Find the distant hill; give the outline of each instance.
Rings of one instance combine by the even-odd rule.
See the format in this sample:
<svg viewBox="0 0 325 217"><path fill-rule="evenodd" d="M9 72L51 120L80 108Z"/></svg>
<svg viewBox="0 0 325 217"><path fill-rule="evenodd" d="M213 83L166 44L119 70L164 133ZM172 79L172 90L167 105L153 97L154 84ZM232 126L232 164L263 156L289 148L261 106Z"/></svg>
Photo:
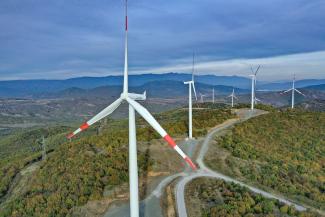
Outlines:
<svg viewBox="0 0 325 217"><path fill-rule="evenodd" d="M319 85L315 85L304 87L304 89L313 90L321 91L325 91L325 84L321 84Z"/></svg>
<svg viewBox="0 0 325 217"><path fill-rule="evenodd" d="M123 84L123 76L107 76L105 77L82 77L63 80L22 80L0 81L0 97L30 97L44 93L51 93L60 91L71 88L93 89L94 88L104 86L118 86ZM191 75L182 73L168 73L164 74L152 74L130 75L129 78L129 85L132 87L139 87L147 83L158 81L160 82L165 81L176 81L183 82L191 79ZM201 83L213 85L217 85L234 86L240 88L248 88L250 79L236 76L225 76L203 75L194 77L196 81Z"/></svg>
<svg viewBox="0 0 325 217"><path fill-rule="evenodd" d="M319 99L313 99L315 100L311 100L297 104L296 108L300 108L311 111L318 111L325 112L325 100Z"/></svg>
<svg viewBox="0 0 325 217"><path fill-rule="evenodd" d="M292 82L275 82L277 83L272 83L262 84L257 87L261 89L271 90L275 91L276 90L283 90L288 89L292 87ZM325 79L307 79L303 80L300 80L296 81L295 86L297 88L301 88L310 86L317 85L325 84Z"/></svg>
<svg viewBox="0 0 325 217"><path fill-rule="evenodd" d="M84 90L88 90L105 86L120 86L123 82L123 76L107 76L105 77L82 77L63 80L22 80L0 81L0 97L19 97L30 98L50 93L55 93L66 90L69 92L74 90L70 88L79 88ZM129 78L129 83L130 87L138 87L140 88L146 84L159 85L160 82L183 82L191 79L191 75L182 73L167 73L165 74L152 74L130 75ZM195 80L199 83L207 85L212 85L234 87L241 89L250 89L251 82L250 78L234 76L197 75L199 76L195 76ZM291 82L266 83L262 81L257 84L257 89L276 90L283 90L291 87ZM319 80L309 79L307 80L303 80L297 81L296 86L299 88L314 85L325 84L325 79ZM164 89L154 90L152 91L160 91Z"/></svg>
<svg viewBox="0 0 325 217"><path fill-rule="evenodd" d="M166 80L160 81L154 81L146 83L140 86L132 86L129 88L130 92L138 93L142 93L146 90L148 98L171 98L184 97L188 95L188 86L182 82L178 81ZM38 98L94 98L92 97L101 98L115 98L119 96L122 90L122 86L103 86L90 89L75 88L75 87L67 89L53 93L45 93L39 94L34 97ZM215 95L221 95L230 94L233 88L234 87L229 86L219 85L214 85L216 86L196 82L196 91L199 97L199 93L205 94L207 97L212 95L212 88L215 88ZM242 94L247 93L250 91L245 89L235 88L236 94Z"/></svg>

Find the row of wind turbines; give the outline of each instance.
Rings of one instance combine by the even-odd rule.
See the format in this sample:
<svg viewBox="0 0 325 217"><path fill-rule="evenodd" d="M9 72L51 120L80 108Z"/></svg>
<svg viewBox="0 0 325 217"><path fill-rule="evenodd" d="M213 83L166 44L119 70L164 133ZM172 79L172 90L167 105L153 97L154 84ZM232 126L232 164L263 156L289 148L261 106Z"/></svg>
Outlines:
<svg viewBox="0 0 325 217"><path fill-rule="evenodd" d="M123 90L119 98L96 115L88 121L84 123L76 130L68 135L67 138L70 139L79 133L87 129L92 125L106 117L112 113L123 103L127 103L129 108L129 116L128 114L129 122L129 179L130 201L130 217L138 217L139 215L138 174L137 155L136 125L136 121L135 114L136 112L148 122L160 135L169 145L172 148L184 159L193 170L196 170L196 166L192 161L179 147L176 143L161 126L145 107L144 107L136 101L142 101L146 100L146 91L142 94L132 93L128 92L128 19L127 0L125 0L125 36L124 67L123 86ZM192 79L183 83L189 86L189 138L192 139L192 88L197 101L194 77L194 54L193 56ZM255 98L256 77L257 73L260 67L259 67L252 76L252 109L254 109L254 104L259 100ZM232 107L234 104L234 99L237 99L233 90L232 94L228 97L232 97ZM300 92L294 88L294 81L293 83L293 87L287 91L293 90L293 98L295 91ZM201 95L202 103L204 95ZM213 102L214 100L214 89L213 91Z"/></svg>
<svg viewBox="0 0 325 217"><path fill-rule="evenodd" d="M260 68L260 64L255 71L254 71L252 67L251 68L252 74L249 76L252 77L252 81L251 86L252 84L251 91L251 110L254 110L254 107L257 102L262 102L256 96L256 86L257 80L256 78ZM304 96L306 96L305 95L295 88L295 74L293 75L292 88L289 89L279 94L283 94L291 91L291 107L293 110L295 103L295 92Z"/></svg>
<svg viewBox="0 0 325 217"><path fill-rule="evenodd" d="M193 139L193 127L192 123L193 123L192 119L193 113L192 115L193 110L192 103L192 88L196 100L197 102L197 96L195 86L194 74L195 68L195 55L193 52L192 69L192 73L191 80L189 81L185 81L184 84L189 86L189 98L188 103L189 101L188 108L189 113L188 116L188 131L189 129L188 135L188 139ZM231 97L232 101L232 108L234 105L234 98L238 99L235 95L234 90L234 88L232 94L227 97ZM213 87L212 92L212 101L214 104L215 100L215 92ZM201 93L200 94L200 99L202 104L204 102L203 98L205 95Z"/></svg>
<svg viewBox="0 0 325 217"><path fill-rule="evenodd" d="M193 128L192 123L192 110L193 112L192 103L192 88L194 93L194 95L197 102L197 96L195 87L194 74L195 56L193 52L192 70L192 74L191 79L192 80L184 82L184 84L189 85L189 101L188 99L189 104L188 107L189 115L188 120L189 118L189 127L188 138L191 139L193 138L192 133ZM257 75L259 71L261 66L259 65L255 71L252 66L251 69L252 74L248 76L252 77L251 84L251 110L253 111L257 102L261 102L261 100L256 97L256 91ZM295 103L295 92L296 92L304 96L306 96L305 95L295 88L295 75L294 73L292 84L292 88L289 89L281 93L282 94L286 93L291 91L291 107L293 110ZM232 93L228 96L226 97L231 98L231 106L233 109L234 105L234 100L238 99L235 94L235 90L234 87ZM213 87L212 92L212 101L214 104L215 100L215 92ZM203 98L205 95L201 93L200 94L200 102L202 103L204 102Z"/></svg>
<svg viewBox="0 0 325 217"><path fill-rule="evenodd" d="M234 90L235 92L234 87L232 93L228 96L227 97L227 98L231 97L231 106L233 109L234 105L234 99L235 99L239 100L238 99L235 94L234 92ZM215 91L213 87L212 92L212 103L215 103ZM207 96L201 93L200 94L200 102L203 103L204 103L204 97ZM187 82L186 83L187 85Z"/></svg>

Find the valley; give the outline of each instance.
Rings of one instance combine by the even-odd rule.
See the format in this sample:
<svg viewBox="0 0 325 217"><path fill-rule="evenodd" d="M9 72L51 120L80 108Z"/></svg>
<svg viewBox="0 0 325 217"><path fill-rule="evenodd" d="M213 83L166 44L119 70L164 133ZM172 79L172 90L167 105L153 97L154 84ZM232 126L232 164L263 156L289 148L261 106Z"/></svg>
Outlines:
<svg viewBox="0 0 325 217"><path fill-rule="evenodd" d="M38 215L42 213L59 216L73 215L78 216L88 215L113 217L128 213L128 207L124 204L128 200L127 127L127 120L122 118L129 112L125 103L110 117L105 119L70 142L64 137L78 125L93 116L113 101L120 90L121 86L104 86L91 89L69 88L57 92L38 94L31 98L19 99L0 99L0 106L0 143L2 159L0 161L0 195L1 207L4 211L2 216L13 215L17 212L21 215ZM168 81L158 83L154 81L130 89L140 93L146 89L151 90L147 101L143 103L150 111L155 113L155 117L170 134L176 137L182 148L193 155L202 140L213 127L238 115L244 120L251 118L246 124L263 117L254 118L253 114L246 117L247 112L233 113L225 102L230 100L224 97L233 89L228 86L214 86L217 95L215 101L224 103L211 103L211 85L198 83L199 92L206 94L205 103L194 103L193 110L194 137L198 139L193 144L183 140L188 132L186 98L187 90L185 86L180 87L181 81ZM152 211L145 204L152 203L157 208L165 196L161 196L166 186L171 189L169 184L189 173L178 158L169 159L168 155L173 153L167 146L163 147L158 135L153 131L143 119L138 117L136 122L140 127L137 131L139 143L138 151L141 189L140 193L141 199L151 198L142 202L142 211L144 216L150 216ZM214 144L207 153L206 163L210 168L249 184L253 184L268 192L276 192L312 206L313 201L303 196L288 195L288 190L274 189L266 183L251 180L250 167L262 168L261 172L270 171L263 167L264 163L251 163L245 159L237 162L237 149L233 153L224 146L216 148ZM322 111L322 100L325 96L320 85L302 90L308 97L297 97L297 112L312 114L314 110ZM290 96L285 96L277 92L260 92L256 95L266 104L257 104L256 108L267 111L271 114L283 114L288 111L282 107L290 103ZM236 89L239 99L234 106L244 112L251 97L246 89ZM42 149L40 143L42 136L46 137L49 159L42 161L41 156ZM220 138L216 139L216 143L234 142L232 134L226 134ZM161 182L165 183L160 189L159 196L147 196L153 194L153 188ZM23 177L22 172L37 163L36 167ZM266 126L274 125L266 120L261 120ZM307 119L303 121L314 123L316 119ZM321 209L319 200L314 208ZM312 135L317 138L317 132L318 128ZM287 116L276 116L279 120ZM241 124L237 124L234 129L240 128ZM250 152L246 158L252 159ZM243 133L239 138L250 134ZM287 169L283 174L289 174ZM162 98L167 94L169 98ZM191 185L188 179L187 185ZM116 206L115 210L110 208Z"/></svg>
<svg viewBox="0 0 325 217"><path fill-rule="evenodd" d="M0 217L325 217L325 30L323 22L325 18L325 2L321 0L261 1L257 0L245 1L172 1L168 0L148 1L100 1L19 1L0 1Z"/></svg>

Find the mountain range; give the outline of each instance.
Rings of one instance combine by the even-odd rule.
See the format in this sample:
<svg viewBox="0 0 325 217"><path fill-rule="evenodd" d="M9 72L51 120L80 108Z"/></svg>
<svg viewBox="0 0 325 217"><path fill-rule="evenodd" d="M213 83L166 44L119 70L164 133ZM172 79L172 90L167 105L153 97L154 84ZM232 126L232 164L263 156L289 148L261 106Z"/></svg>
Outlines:
<svg viewBox="0 0 325 217"><path fill-rule="evenodd" d="M188 86L179 81L164 80L160 81L155 81L149 82L139 86L131 86L129 89L130 92L138 93L142 93L146 90L148 98L174 98L183 97L188 94ZM73 87L56 92L50 93L43 93L34 95L35 98L90 98L94 97L101 98L116 98L121 94L122 90L122 85L113 86L102 86L90 89L86 89ZM212 89L214 88L216 95L221 95L230 94L234 87L222 85L210 85L197 82L196 84L197 96L199 98L201 94L208 95L212 95ZM234 88L236 93L241 94L247 93L250 91L246 89Z"/></svg>
<svg viewBox="0 0 325 217"><path fill-rule="evenodd" d="M50 96L67 95L84 93L91 94L94 90L98 91L98 88L104 90L103 94L108 93L112 95L111 93L119 94L123 80L123 76L107 76L105 77L82 77L63 80L22 80L0 81L0 97L13 97L30 98ZM154 96L167 96L172 89L174 95L184 95L188 88L183 83L183 82L191 79L191 75L182 73L167 73L165 74L152 74L130 75L129 80L130 89L137 93L146 90ZM246 93L250 88L251 82L250 78L235 76L196 75L195 78L198 87L198 91L206 92L214 86L217 91L222 94L225 94L231 91L234 86L237 92ZM270 83L261 81L257 83L258 89L263 89L273 91L287 89L291 87L291 82L276 82ZM296 87L299 88L308 86L325 84L325 79L315 80L317 79L308 79L296 81Z"/></svg>

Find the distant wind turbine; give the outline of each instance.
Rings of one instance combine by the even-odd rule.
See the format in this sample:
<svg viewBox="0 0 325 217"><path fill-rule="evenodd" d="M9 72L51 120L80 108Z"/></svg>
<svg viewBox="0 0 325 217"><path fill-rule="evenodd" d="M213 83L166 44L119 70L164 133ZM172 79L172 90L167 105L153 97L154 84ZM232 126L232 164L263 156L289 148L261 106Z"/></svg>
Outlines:
<svg viewBox="0 0 325 217"><path fill-rule="evenodd" d="M46 148L47 150L45 138L43 135L42 140L42 160L46 160L47 159L46 152Z"/></svg>
<svg viewBox="0 0 325 217"><path fill-rule="evenodd" d="M212 92L212 101L214 105L215 102L215 92L213 87Z"/></svg>
<svg viewBox="0 0 325 217"><path fill-rule="evenodd" d="M256 89L256 77L258 72L260 68L260 64L257 69L256 68L255 73L252 67L251 68L252 74L250 75L252 78L251 96L251 110L254 110L254 106L258 100L259 102L260 100L256 98L256 93L255 95Z"/></svg>
<svg viewBox="0 0 325 217"><path fill-rule="evenodd" d="M200 94L201 103L204 103L204 98L202 98L206 96L205 95L201 93Z"/></svg>
<svg viewBox="0 0 325 217"><path fill-rule="evenodd" d="M233 109L234 103L234 98L238 100L239 99L235 96L234 87L232 93L227 97L231 97L231 106Z"/></svg>
<svg viewBox="0 0 325 217"><path fill-rule="evenodd" d="M183 83L189 85L189 134L188 132L189 139L192 139L192 88L193 86L193 90L195 97L195 98L197 102L197 97L195 87L194 76L195 54L193 53L192 70L192 79L189 81Z"/></svg>
<svg viewBox="0 0 325 217"><path fill-rule="evenodd" d="M294 73L292 84L292 88L289 89L283 92L283 94L288 92L292 91L291 102L291 107L293 110L295 103L295 92L296 92L304 96L305 96L305 95L295 88L295 75Z"/></svg>
<svg viewBox="0 0 325 217"><path fill-rule="evenodd" d="M45 138L46 137L42 136L42 139L37 141L37 143L38 143L41 150L42 155L42 159L43 161L47 159L46 152L47 151L46 148L47 150Z"/></svg>
<svg viewBox="0 0 325 217"><path fill-rule="evenodd" d="M149 111L137 102L137 100L146 100L146 93L141 94L129 93L128 90L128 39L127 35L128 33L127 0L125 0L125 49L124 70L124 74L123 91L118 99L88 121L80 126L77 130L67 136L70 139L78 133L86 129L90 126L104 118L109 115L120 106L123 102L128 103L129 107L129 176L130 198L130 217L138 217L139 215L138 179L137 152L136 138L136 134L135 111L139 113L158 133L161 136L169 143L170 147L174 149L193 169L197 169L195 165L187 155L177 146L175 142L160 125L155 119L149 112Z"/></svg>

